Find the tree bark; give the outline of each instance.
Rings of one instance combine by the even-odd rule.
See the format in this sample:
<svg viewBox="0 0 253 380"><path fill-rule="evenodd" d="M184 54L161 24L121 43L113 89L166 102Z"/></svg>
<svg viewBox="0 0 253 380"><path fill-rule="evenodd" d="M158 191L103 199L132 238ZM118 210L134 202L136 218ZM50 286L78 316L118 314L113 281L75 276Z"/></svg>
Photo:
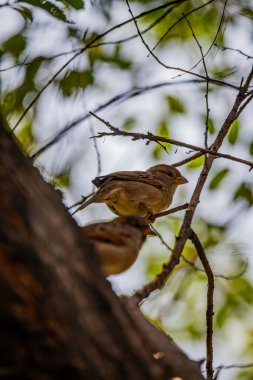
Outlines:
<svg viewBox="0 0 253 380"><path fill-rule="evenodd" d="M130 300L119 299L114 293L103 275L93 246L85 238L62 204L60 193L43 181L37 169L33 167L31 160L24 157L3 127L3 122L0 121L0 301L0 379L36 380L67 379L106 379L110 380L131 379L155 379L168 380L177 377L187 380L203 380L199 363L190 360L176 345L172 340L148 322Z"/></svg>

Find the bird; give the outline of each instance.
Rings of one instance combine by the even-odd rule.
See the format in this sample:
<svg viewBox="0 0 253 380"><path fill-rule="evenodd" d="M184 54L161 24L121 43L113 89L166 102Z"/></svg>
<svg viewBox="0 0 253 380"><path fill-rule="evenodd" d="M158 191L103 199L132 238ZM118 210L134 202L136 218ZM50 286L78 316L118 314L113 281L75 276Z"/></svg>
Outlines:
<svg viewBox="0 0 253 380"><path fill-rule="evenodd" d="M128 269L133 264L136 259L144 241L145 241L147 235L156 235L145 220L138 216L122 216L116 218L111 221L94 223L83 227L80 227L82 231L86 236L94 245L100 259L101 264L106 276L118 274Z"/></svg>
<svg viewBox="0 0 253 380"><path fill-rule="evenodd" d="M72 215L93 203L104 203L117 215L137 215L153 223L153 215L158 213L168 208L172 202L173 196L178 185L184 184L188 182L186 178L182 176L178 169L172 166L164 164L158 164L147 169L147 171L120 171L97 177L92 182L98 189L93 195L82 203Z"/></svg>

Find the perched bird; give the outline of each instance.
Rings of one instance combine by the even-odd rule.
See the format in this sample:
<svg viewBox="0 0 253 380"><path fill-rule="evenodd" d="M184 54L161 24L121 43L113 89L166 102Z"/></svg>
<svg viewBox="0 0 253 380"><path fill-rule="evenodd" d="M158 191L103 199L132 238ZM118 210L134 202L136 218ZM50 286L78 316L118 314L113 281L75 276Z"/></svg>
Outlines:
<svg viewBox="0 0 253 380"><path fill-rule="evenodd" d="M117 215L138 215L152 222L152 215L160 212L169 207L172 201L174 193L178 185L187 183L188 182L175 167L164 164L160 164L150 168L145 171L121 171L102 176L97 177L92 181L96 186L99 189L76 210L73 214L93 203L106 203L109 208Z"/></svg>
<svg viewBox="0 0 253 380"><path fill-rule="evenodd" d="M140 249L147 235L155 235L145 220L138 216L121 216L109 222L103 222L91 224L81 228L83 232L94 244L99 256L104 271L107 276L120 273L128 269L133 264L137 257Z"/></svg>

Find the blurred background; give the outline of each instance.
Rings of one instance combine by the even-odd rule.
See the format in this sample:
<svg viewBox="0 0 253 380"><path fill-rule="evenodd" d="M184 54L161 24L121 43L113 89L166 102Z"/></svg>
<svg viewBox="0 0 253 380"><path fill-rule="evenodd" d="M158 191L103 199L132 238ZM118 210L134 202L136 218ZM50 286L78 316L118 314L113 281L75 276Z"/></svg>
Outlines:
<svg viewBox="0 0 253 380"><path fill-rule="evenodd" d="M94 177L119 170L144 170L158 163L172 164L189 157L193 152L187 149L165 144L166 150L154 142L146 145L145 141L133 141L127 137L89 138L101 132L108 131L107 127L89 115L89 111L96 112L114 126L126 131L152 133L203 147L206 115L206 83L197 75L206 76L201 53L187 21L186 16L205 55L205 63L210 77L221 82L217 84L209 83L208 104L210 108L208 142L211 145L228 114L237 94L236 88L248 74L252 66L253 10L251 1L191 0L166 2L137 0L129 2L145 42L166 68L151 55L139 37L125 0L95 1L81 0L43 1L36 0L16 1L0 2L0 49L1 109L25 154L31 157L45 179L62 192L63 202L67 207L94 191L91 181ZM214 163L195 215L193 226L203 244L215 276L214 355L214 366L253 363L253 297L252 280L253 198L252 173L247 165L219 158ZM205 317L207 281L193 246L188 242L182 254L193 266L182 259L162 291L154 292L142 306L142 310L149 319L171 336L190 357L199 360L205 357ZM131 269L121 275L108 278L117 294L131 294L160 272L163 264L169 260L170 252L158 239L151 237L145 244L137 261ZM220 151L251 161L253 156L253 109L250 103L232 127ZM190 182L177 190L172 207L189 201L203 164L203 156L178 168ZM155 227L172 248L185 212L180 211L172 216L163 217L156 221ZM74 216L80 226L96 221L112 219L114 215L102 203L90 206ZM253 380L253 367L222 370L217 378L221 380L234 379ZM63 69L66 62L77 53L80 53ZM28 111L19 122L28 106ZM40 93L50 80L49 85ZM30 105L37 96L37 101Z"/></svg>

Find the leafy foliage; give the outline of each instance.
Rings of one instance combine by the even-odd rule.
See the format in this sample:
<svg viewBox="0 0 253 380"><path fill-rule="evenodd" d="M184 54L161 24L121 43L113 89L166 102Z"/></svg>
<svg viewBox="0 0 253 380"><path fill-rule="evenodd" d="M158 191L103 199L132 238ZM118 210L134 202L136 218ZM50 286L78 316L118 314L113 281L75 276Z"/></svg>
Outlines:
<svg viewBox="0 0 253 380"><path fill-rule="evenodd" d="M231 145L234 145L236 142L238 138L239 132L239 123L238 118L232 125L229 132L228 136L228 140Z"/></svg>
<svg viewBox="0 0 253 380"><path fill-rule="evenodd" d="M93 79L92 72L89 70L85 70L81 72L80 71L76 71L72 70L74 71L69 72L64 78L58 81L60 91L61 90L63 94L63 95L68 97L72 95L75 91L82 90L93 83Z"/></svg>
<svg viewBox="0 0 253 380"><path fill-rule="evenodd" d="M167 102L171 113L175 113L184 114L186 112L184 104L177 98L173 96L167 96L166 99Z"/></svg>
<svg viewBox="0 0 253 380"><path fill-rule="evenodd" d="M225 168L215 173L209 185L209 189L212 190L214 190L220 186L222 182L225 178L229 172L229 169L227 168Z"/></svg>

